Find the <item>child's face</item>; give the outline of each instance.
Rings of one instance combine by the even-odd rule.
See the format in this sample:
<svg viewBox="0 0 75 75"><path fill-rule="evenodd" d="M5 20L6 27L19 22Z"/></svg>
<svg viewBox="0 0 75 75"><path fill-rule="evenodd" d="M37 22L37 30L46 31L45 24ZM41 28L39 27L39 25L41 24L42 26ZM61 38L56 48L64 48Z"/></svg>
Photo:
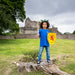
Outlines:
<svg viewBox="0 0 75 75"><path fill-rule="evenodd" d="M46 29L47 27L47 23L45 22L43 22L43 29Z"/></svg>

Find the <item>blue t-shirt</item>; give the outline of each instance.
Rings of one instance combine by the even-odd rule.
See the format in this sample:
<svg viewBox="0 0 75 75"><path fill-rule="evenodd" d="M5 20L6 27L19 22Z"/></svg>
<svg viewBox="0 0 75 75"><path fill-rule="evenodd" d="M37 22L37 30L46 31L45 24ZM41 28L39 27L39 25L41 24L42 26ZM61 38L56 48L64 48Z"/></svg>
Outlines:
<svg viewBox="0 0 75 75"><path fill-rule="evenodd" d="M40 47L43 46L48 46L49 48L49 43L47 39L48 32L49 33L51 32L47 29L41 29L39 30L40 40Z"/></svg>

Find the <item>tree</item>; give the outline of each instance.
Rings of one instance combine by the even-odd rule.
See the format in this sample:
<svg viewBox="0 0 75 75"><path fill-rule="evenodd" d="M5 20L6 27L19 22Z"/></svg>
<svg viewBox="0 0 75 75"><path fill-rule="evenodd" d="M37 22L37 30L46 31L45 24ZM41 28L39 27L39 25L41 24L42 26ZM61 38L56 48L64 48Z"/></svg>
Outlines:
<svg viewBox="0 0 75 75"><path fill-rule="evenodd" d="M26 17L24 9L24 6L25 0L0 0L0 35L2 35L2 34L5 30L9 30L11 32L15 32L13 33L18 32L19 32L19 26L16 21L16 19L18 19L23 22L23 21Z"/></svg>
<svg viewBox="0 0 75 75"><path fill-rule="evenodd" d="M74 29L73 34L75 34L75 30Z"/></svg>

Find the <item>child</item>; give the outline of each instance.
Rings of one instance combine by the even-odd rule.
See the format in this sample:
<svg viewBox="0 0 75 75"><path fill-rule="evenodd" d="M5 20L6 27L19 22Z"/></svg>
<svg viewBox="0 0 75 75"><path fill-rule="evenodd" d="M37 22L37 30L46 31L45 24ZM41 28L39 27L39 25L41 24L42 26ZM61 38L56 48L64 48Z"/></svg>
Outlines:
<svg viewBox="0 0 75 75"><path fill-rule="evenodd" d="M40 46L39 50L38 57L37 65L40 65L41 60L41 56L44 48L45 46L46 51L47 63L50 64L50 50L49 43L47 39L47 36L50 31L48 30L49 26L50 25L48 21L42 21L40 24L40 26L41 30L40 28L38 35L37 33L37 37L41 38L40 39Z"/></svg>

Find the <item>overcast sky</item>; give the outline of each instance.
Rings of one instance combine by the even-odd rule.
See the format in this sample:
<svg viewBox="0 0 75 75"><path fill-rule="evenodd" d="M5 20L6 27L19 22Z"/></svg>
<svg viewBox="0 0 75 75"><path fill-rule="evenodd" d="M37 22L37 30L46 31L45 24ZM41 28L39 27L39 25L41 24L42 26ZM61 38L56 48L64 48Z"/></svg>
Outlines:
<svg viewBox="0 0 75 75"><path fill-rule="evenodd" d="M24 8L25 6L26 16L27 18L28 16L31 20L35 20L38 21L36 20L40 21L42 19L48 19L51 25L53 25L58 28L59 31L63 33L65 32L69 32L72 33L75 29L75 0L26 0L25 4ZM18 22L20 27L23 27L24 26L24 22L22 23L23 22Z"/></svg>

